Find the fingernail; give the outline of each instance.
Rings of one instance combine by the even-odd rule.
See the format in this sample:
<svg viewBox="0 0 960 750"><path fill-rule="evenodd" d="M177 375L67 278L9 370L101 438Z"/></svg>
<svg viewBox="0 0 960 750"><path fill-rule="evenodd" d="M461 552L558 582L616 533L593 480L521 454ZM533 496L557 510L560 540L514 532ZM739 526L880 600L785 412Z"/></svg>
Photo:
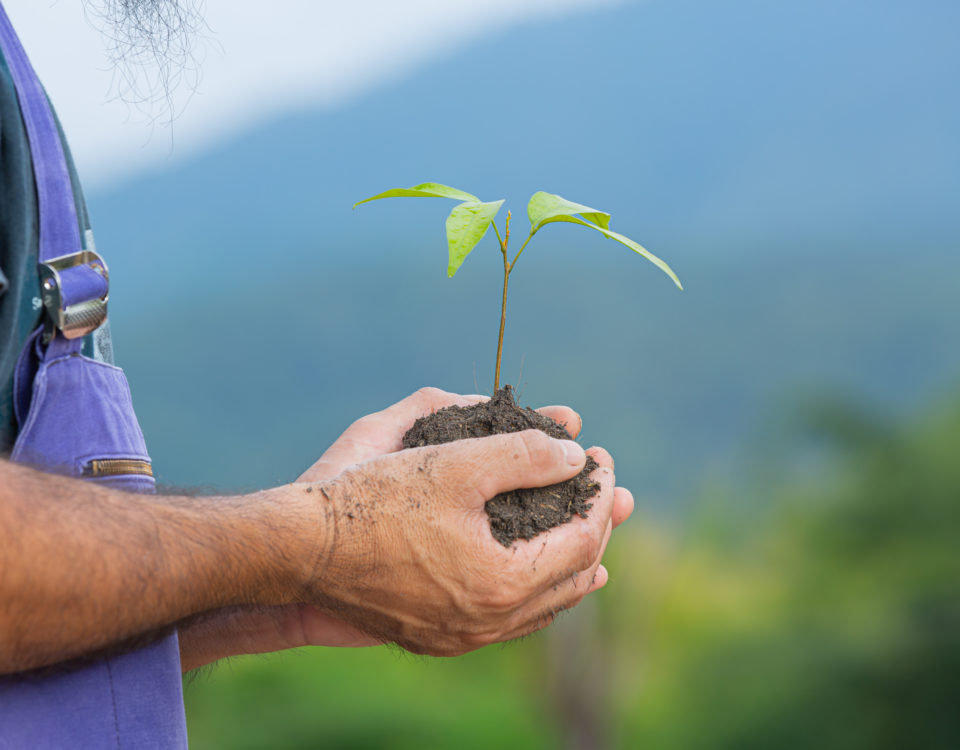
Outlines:
<svg viewBox="0 0 960 750"><path fill-rule="evenodd" d="M579 465L585 463L585 453L583 448L577 442L570 440L561 441L564 445L567 460L570 465Z"/></svg>

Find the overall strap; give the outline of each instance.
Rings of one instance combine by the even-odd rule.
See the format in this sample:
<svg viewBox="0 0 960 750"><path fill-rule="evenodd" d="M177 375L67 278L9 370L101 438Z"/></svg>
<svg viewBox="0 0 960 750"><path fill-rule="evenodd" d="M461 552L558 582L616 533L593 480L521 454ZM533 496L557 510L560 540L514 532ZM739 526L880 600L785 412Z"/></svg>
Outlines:
<svg viewBox="0 0 960 750"><path fill-rule="evenodd" d="M39 242L38 261L42 263L78 253L82 250L82 245L75 200L63 145L57 125L46 94L0 2L0 47L6 60L17 95L28 138L36 187L39 219ZM67 341L59 335L54 338L55 348L61 353L80 351L83 339L78 338ZM88 286L95 271L89 267L80 273ZM106 282L104 278L101 293L106 296Z"/></svg>

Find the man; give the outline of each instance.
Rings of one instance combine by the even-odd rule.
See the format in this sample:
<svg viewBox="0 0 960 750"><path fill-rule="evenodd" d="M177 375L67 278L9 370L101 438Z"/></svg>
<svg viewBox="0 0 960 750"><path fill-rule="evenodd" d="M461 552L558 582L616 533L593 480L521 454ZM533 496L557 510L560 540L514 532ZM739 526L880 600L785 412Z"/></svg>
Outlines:
<svg viewBox="0 0 960 750"><path fill-rule="evenodd" d="M0 463L0 747L167 747L185 744L178 674L224 657L311 645L353 646L395 643L417 654L454 655L533 632L607 582L601 558L612 529L628 517L634 501L627 490L614 487L613 462L603 449L592 449L601 490L587 519L578 518L531 541L504 548L490 534L483 503L500 492L561 482L582 470L587 455L579 445L532 431L404 451L400 439L416 418L451 404L466 405L481 398L425 389L381 412L357 420L296 483L243 496L203 498L138 494L152 491L152 473L121 373L109 364L107 330L71 329L70 310L106 295L106 270L96 254L76 176L52 114L0 5L3 56L0 60L0 331L0 448L14 460ZM141 32L183 17L177 1L135 0L106 5ZM91 293L77 304L67 292L68 276L82 273ZM578 433L581 419L565 406L542 410ZM57 233L73 238L48 248Z"/></svg>

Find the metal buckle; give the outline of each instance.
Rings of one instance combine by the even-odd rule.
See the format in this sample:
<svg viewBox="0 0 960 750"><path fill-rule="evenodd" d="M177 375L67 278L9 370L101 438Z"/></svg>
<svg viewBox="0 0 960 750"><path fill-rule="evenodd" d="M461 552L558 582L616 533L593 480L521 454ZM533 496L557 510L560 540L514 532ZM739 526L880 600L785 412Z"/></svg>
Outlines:
<svg viewBox="0 0 960 750"><path fill-rule="evenodd" d="M96 329L106 320L108 294L88 300L83 300L64 306L63 291L64 276L69 270L86 264L102 276L109 287L109 274L105 261L93 250L84 250L76 253L59 257L40 264L40 272L43 302L51 323L57 329L68 339L75 339L86 335Z"/></svg>

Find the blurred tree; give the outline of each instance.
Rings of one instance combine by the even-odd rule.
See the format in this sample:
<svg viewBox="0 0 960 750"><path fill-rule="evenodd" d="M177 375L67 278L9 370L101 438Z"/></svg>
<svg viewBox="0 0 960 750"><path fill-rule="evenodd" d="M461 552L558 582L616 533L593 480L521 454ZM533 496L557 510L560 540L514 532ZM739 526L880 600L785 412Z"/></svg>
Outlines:
<svg viewBox="0 0 960 750"><path fill-rule="evenodd" d="M778 509L768 527L741 529L739 550L698 533L667 563L669 581L649 590L663 599L637 603L657 612L649 621L652 634L641 658L650 672L621 707L619 746L706 748L834 748L838 749L960 748L960 713L956 710L960 650L960 403L948 404L917 424L887 425L868 412L825 401L804 427L834 447L832 467L819 476L786 480L769 501ZM621 610L612 620L621 624L617 649L636 643L637 629L621 627L633 618Z"/></svg>

